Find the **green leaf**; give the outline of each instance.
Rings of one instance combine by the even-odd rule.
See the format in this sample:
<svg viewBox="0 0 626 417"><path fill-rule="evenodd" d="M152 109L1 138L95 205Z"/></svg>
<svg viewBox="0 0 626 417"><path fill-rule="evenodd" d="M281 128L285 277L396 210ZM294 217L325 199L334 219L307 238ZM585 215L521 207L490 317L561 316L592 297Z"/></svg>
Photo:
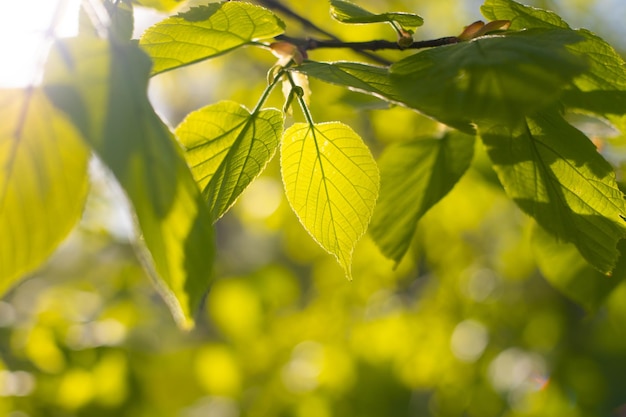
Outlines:
<svg viewBox="0 0 626 417"><path fill-rule="evenodd" d="M567 106L590 111L603 115L626 113L626 64L620 55L605 41L596 35L585 29L580 29L575 32L582 37L582 41L568 46L569 51L584 58L588 64L588 69L574 79L574 84L572 88L565 91L563 101ZM555 13L522 5L510 0L488 0L482 8L483 14L490 19L506 19L512 22L511 29L542 28L564 28L569 30L570 26Z"/></svg>
<svg viewBox="0 0 626 417"><path fill-rule="evenodd" d="M482 14L489 20L509 20L511 23L510 30L520 30L530 28L560 28L569 29L569 25L559 16L554 12L528 6L521 4L511 0L486 0L481 7Z"/></svg>
<svg viewBox="0 0 626 417"><path fill-rule="evenodd" d="M2 235L0 246L0 294L45 260L66 236L80 218L87 192L87 163L89 154L78 132L63 113L53 107L41 90L33 88L24 90L2 90L0 96L0 171L0 228Z"/></svg>
<svg viewBox="0 0 626 417"><path fill-rule="evenodd" d="M562 91L573 79L587 68L585 60L567 51L567 46L583 40L574 31L559 29L532 29L520 32L510 32L480 37L471 41L427 50L408 57L392 65L390 69L391 80L401 102L406 105L442 120L515 122L525 115L547 106L558 99Z"/></svg>
<svg viewBox="0 0 626 417"><path fill-rule="evenodd" d="M379 186L379 175L377 166L369 150L362 140L350 127L338 122L311 125L298 122L285 131L281 148L281 171L288 201L304 227L309 233L323 248L336 257L349 279L351 279L351 262L354 246L367 229L378 194Z"/></svg>
<svg viewBox="0 0 626 417"><path fill-rule="evenodd" d="M344 86L383 98L419 111L466 132L472 131L467 127L470 122L491 121L511 123L558 100L562 92L575 78L588 68L584 59L570 52L566 47L584 39L573 31L560 29L533 29L526 31L484 36L467 42L426 50L410 56L392 65L389 69L362 64L341 62L333 63L305 63L296 69L324 81Z"/></svg>
<svg viewBox="0 0 626 417"><path fill-rule="evenodd" d="M380 195L370 229L371 234L385 256L399 263L408 249L420 218L450 191L470 166L474 151L474 137L455 131L449 131L441 138L422 138L389 146L379 160L381 175L381 186Z"/></svg>
<svg viewBox="0 0 626 417"><path fill-rule="evenodd" d="M559 114L546 112L529 119L523 124L515 128L501 126L481 127L480 132L496 171L508 195L528 214L535 218L540 225L558 238L574 244L586 260L601 272L608 274L613 270L618 256L616 245L626 234L626 224L621 217L625 212L623 195L617 186L613 169L598 153L587 137L563 120Z"/></svg>
<svg viewBox="0 0 626 417"><path fill-rule="evenodd" d="M186 158L209 206L213 220L217 220L231 207L242 192L263 170L276 151L283 129L283 117L281 112L274 109L260 110L252 114L242 106L234 102L224 101L190 113L176 129L176 135L186 149Z"/></svg>
<svg viewBox="0 0 626 417"><path fill-rule="evenodd" d="M142 36L139 43L154 61L152 75L221 55L258 40L271 38L284 32L284 23L269 10L244 2L221 2L195 7L188 11L166 19L149 28Z"/></svg>
<svg viewBox="0 0 626 417"><path fill-rule="evenodd" d="M138 47L95 39L83 40L77 39L58 42L50 59L45 85L50 96L58 106L66 110L82 130L88 142L117 178L133 205L145 245L151 254L145 258L148 271L154 273L156 282L179 324L186 327L193 324L192 314L199 308L201 301L209 288L214 248L211 218L180 149L169 130L156 115L147 98L147 86L151 61Z"/></svg>
<svg viewBox="0 0 626 417"><path fill-rule="evenodd" d="M415 14L399 12L390 12L379 14L374 14L353 3L340 0L331 0L331 16L342 23L361 24L387 22L391 23L395 22L408 32L413 33L416 28L423 25L423 18Z"/></svg>
<svg viewBox="0 0 626 417"><path fill-rule="evenodd" d="M540 227L535 227L532 238L532 246L536 261L544 277L556 288L572 300L582 305L590 312L597 310L606 298L626 277L626 240L620 241L618 245L619 255L619 260L611 276L603 275L587 263L573 244L560 242Z"/></svg>

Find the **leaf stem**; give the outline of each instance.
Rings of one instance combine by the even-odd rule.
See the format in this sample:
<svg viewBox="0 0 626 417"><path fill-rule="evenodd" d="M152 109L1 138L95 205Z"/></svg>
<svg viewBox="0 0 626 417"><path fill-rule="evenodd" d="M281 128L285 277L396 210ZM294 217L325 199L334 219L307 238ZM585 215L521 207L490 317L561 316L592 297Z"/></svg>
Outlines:
<svg viewBox="0 0 626 417"><path fill-rule="evenodd" d="M265 89L251 113L252 115L256 115L261 109L263 105L276 85L281 79L283 75L288 73L287 69L292 65L290 63L278 71L276 73L271 81Z"/></svg>
<svg viewBox="0 0 626 417"><path fill-rule="evenodd" d="M304 99L302 94L296 94L299 103L304 116L307 122L312 129L314 128L314 122L312 116ZM291 73L287 71L286 75L291 85L292 89L297 89L298 87L294 81ZM317 147L317 141L316 144Z"/></svg>

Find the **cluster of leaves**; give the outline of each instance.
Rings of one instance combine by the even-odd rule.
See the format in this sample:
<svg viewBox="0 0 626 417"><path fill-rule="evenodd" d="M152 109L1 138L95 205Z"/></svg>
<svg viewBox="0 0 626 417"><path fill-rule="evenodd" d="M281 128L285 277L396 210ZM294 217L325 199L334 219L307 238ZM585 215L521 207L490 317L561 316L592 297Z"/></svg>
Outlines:
<svg viewBox="0 0 626 417"><path fill-rule="evenodd" d="M482 140L505 191L529 215L549 234L536 240L542 254L560 251L581 256L601 274L624 275L617 243L626 236L624 200L612 168L586 136L563 117L569 112L582 112L608 121L626 133L626 65L610 45L586 30L573 30L554 13L521 5L511 0L487 0L481 10L489 20L511 22L507 31L464 33L455 44L420 51L386 67L357 62L320 62L302 59L306 51L270 41L285 32L285 24L270 10L245 2L220 2L197 7L163 20L146 31L137 44L131 41L132 9L130 2L105 2L111 22L96 21L77 38L54 42L41 86L5 93L0 104L1 119L13 121L0 127L0 225L8 242L0 250L0 286L3 291L43 261L71 229L79 217L87 191L87 163L92 150L114 174L133 205L142 239L137 248L179 323L187 326L209 287L214 249L213 223L222 217L280 149L281 171L287 200L307 231L319 245L335 256L349 278L354 245L368 229L384 254L398 263L406 254L419 219L451 190L472 163L476 136ZM246 46L269 49L281 56L279 63L269 71L268 85L252 111L235 102L222 101L192 112L172 131L158 118L146 96L149 77L218 56ZM310 112L303 74L416 110L442 123L429 137L388 147L377 162L356 131L341 122L317 123ZM418 15L403 13L374 14L345 1L331 0L331 16L345 24L389 23L397 32L400 49L410 46L413 32L423 23ZM268 97L281 82L287 89L287 102L283 111L265 107ZM293 101L301 106L304 122L284 126L286 112ZM548 273L558 284L560 273L546 260ZM554 245L555 237L571 246Z"/></svg>

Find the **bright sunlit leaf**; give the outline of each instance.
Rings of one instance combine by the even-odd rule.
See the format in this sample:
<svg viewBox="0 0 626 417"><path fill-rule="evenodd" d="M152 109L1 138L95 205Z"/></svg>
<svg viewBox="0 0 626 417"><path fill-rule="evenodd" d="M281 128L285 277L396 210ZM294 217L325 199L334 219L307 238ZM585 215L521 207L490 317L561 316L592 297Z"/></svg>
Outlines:
<svg viewBox="0 0 626 417"><path fill-rule="evenodd" d="M283 129L283 117L281 112L274 109L260 110L253 114L239 104L229 101L223 101L190 113L176 129L176 135L186 149L186 158L208 204L214 220L220 218L232 205L247 186L259 175L276 151Z"/></svg>
<svg viewBox="0 0 626 417"><path fill-rule="evenodd" d="M0 90L0 191L0 228L2 241L0 245L0 293L5 291L21 277L44 261L67 235L80 217L87 192L87 163L89 154L78 131L69 121L66 115L55 109L40 89Z"/></svg>
<svg viewBox="0 0 626 417"><path fill-rule="evenodd" d="M423 25L423 18L415 14L400 12L391 12L376 14L370 12L351 2L339 0L331 0L331 14L333 18L343 23L364 24L369 23L394 22L401 26L403 30L412 33L418 27Z"/></svg>
<svg viewBox="0 0 626 417"><path fill-rule="evenodd" d="M585 259L602 273L609 274L614 268L619 254L616 248L618 241L626 236L626 223L622 218L626 213L623 193L618 189L613 168L596 151L594 146L586 136L563 120L559 114L545 112L538 115L517 128L500 126L481 128L480 132L496 171L508 195L528 214L535 218L542 227L560 239L574 244Z"/></svg>
<svg viewBox="0 0 626 417"><path fill-rule="evenodd" d="M67 111L84 132L88 142L114 174L132 202L145 245L149 251L145 261L150 273L154 267L156 282L179 324L189 326L193 324L192 317L209 287L214 249L211 218L180 149L169 130L157 116L147 98L147 86L150 68L149 58L138 47L95 39L75 39L56 43L50 62L45 87L55 103Z"/></svg>
<svg viewBox="0 0 626 417"><path fill-rule="evenodd" d="M154 63L152 71L153 75L220 55L258 40L272 38L284 32L284 23L268 10L245 2L221 2L195 7L188 11L166 19L149 28L142 36L139 43L148 52Z"/></svg>
<svg viewBox="0 0 626 417"><path fill-rule="evenodd" d="M281 169L287 197L291 206L305 228L322 247L336 257L349 279L351 279L351 262L354 246L367 229L378 194L379 186L379 175L377 166L369 150L362 140L350 127L338 122L332 122L312 125L298 122L285 131L281 148Z"/></svg>
<svg viewBox="0 0 626 417"><path fill-rule="evenodd" d="M378 161L381 173L381 187L379 200L372 221L370 232L383 254L398 263L407 251L419 220L429 209L448 193L469 167L474 153L474 137L458 132L447 132L442 138L421 138L408 142L404 142L388 147Z"/></svg>

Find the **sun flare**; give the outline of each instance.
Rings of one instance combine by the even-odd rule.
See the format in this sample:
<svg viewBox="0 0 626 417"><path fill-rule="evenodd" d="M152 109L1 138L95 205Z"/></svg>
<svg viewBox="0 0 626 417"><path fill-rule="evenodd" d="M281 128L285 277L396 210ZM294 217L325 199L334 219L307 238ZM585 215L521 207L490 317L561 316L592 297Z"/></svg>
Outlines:
<svg viewBox="0 0 626 417"><path fill-rule="evenodd" d="M0 17L0 53L3 63L0 67L0 88L21 87L38 82L42 66L45 60L51 34L56 37L64 37L76 35L78 28L78 21L77 16L80 0L21 0L3 3L3 11Z"/></svg>

